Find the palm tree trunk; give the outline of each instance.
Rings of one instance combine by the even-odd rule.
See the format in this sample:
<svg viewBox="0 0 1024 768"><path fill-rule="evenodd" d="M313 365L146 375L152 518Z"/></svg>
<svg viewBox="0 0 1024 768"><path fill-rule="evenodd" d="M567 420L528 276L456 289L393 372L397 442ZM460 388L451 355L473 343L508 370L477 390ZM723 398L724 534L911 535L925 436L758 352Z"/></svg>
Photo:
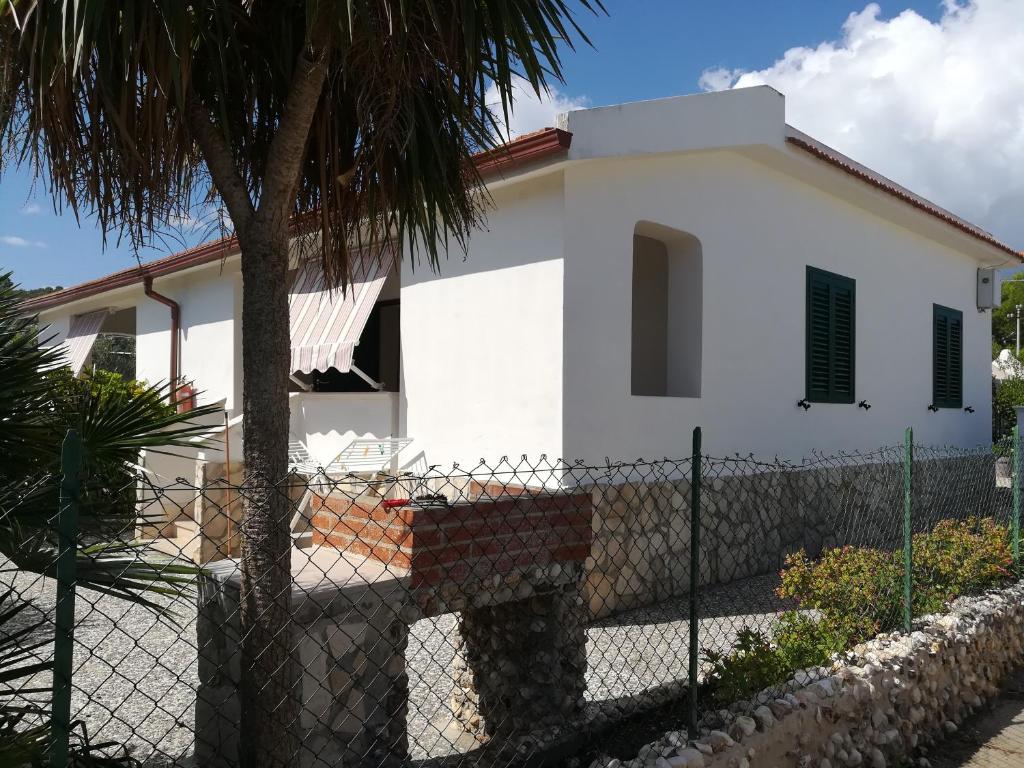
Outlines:
<svg viewBox="0 0 1024 768"><path fill-rule="evenodd" d="M283 481L286 475L289 422L288 383L290 352L287 274L288 270L288 240L286 224L268 225L254 223L238 234L242 253L242 345L244 457L247 489L242 531L240 622L242 634L240 765L258 768L283 768L297 764L298 742L296 728L299 712L297 668L290 652L291 537L289 527L290 511Z"/></svg>

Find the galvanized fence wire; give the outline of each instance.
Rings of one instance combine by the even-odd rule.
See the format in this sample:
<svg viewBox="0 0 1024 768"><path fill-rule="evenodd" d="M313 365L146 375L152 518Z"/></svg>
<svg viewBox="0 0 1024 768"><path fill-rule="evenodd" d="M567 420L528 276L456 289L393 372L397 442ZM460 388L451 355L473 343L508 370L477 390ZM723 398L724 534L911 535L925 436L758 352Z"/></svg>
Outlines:
<svg viewBox="0 0 1024 768"><path fill-rule="evenodd" d="M757 649L775 641L785 615L801 615L810 620L824 620L820 610L800 605L797 600L782 593L780 574L790 558L803 556L812 561L840 547L898 549L902 541L902 447L890 446L871 451L812 455L800 463L759 461L751 457L711 458L703 461L701 571L704 585L699 591L701 679L713 678L699 697L700 712L727 706L740 692L726 679L716 691L714 660L749 655L753 664L768 666L768 658L756 659ZM785 693L784 679L759 679L751 672L749 684L740 686L744 695L761 693L762 704ZM892 586L877 596L887 603L899 607L899 595Z"/></svg>
<svg viewBox="0 0 1024 768"><path fill-rule="evenodd" d="M861 453L815 454L800 462L702 456L598 465L524 458L412 473L291 474L270 488L289 537L285 628L266 642L286 651L278 699L252 695L261 670L241 648L259 646L253 628L273 617L249 606L240 568L247 504L268 488L240 481L241 468L212 462L198 464L195 480L134 476L111 494L120 513L80 521L72 653L56 665L69 664L71 745L135 765L239 766L244 752L244 720L256 702L272 701L270 714L291 746L295 765L509 764L618 750L624 758L665 730L683 729L699 716L712 725L740 690L721 679L721 663L745 654L753 641L773 649L782 633L828 619L832 606L811 607L781 591L780 571L801 554L812 564L846 548L877 551L897 577L879 582L875 608L855 617L884 632L902 626L905 585L898 575L907 513L914 537L953 519L992 518L1006 530L1014 525L1015 455L1007 441L975 451L914 446L910 465L904 444ZM0 688L0 705L13 733L52 725L62 696L53 693L54 633L59 514L21 548L5 546L3 620L5 667L25 669ZM768 701L791 690L788 668L774 679L740 679L742 693ZM133 586L159 585L133 602L110 590L112 572ZM21 536L14 504L0 505L0 533ZM689 685L696 664L699 686Z"/></svg>

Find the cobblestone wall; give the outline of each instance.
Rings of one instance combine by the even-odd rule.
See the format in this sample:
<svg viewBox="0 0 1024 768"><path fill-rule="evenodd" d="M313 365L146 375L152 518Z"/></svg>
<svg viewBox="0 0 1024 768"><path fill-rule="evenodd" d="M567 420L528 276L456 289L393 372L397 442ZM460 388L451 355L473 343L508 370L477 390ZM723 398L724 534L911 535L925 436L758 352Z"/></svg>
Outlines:
<svg viewBox="0 0 1024 768"><path fill-rule="evenodd" d="M902 469L896 453L889 462L727 474L725 468L743 467L742 460L729 467L724 463L706 468L702 492L700 573L702 585L722 584L780 569L785 556L802 548L814 557L824 548L848 544L881 546L900 541L903 497ZM598 618L686 593L689 588L691 485L687 478L651 483L627 483L593 486L592 547L587 563L586 593L592 617ZM972 455L961 458L916 461L913 499L916 525L923 530L934 520L975 514L992 515L1009 502L1009 489L996 489L994 456Z"/></svg>
<svg viewBox="0 0 1024 768"><path fill-rule="evenodd" d="M406 711L408 704L408 682L405 657L409 627L400 617L401 600L399 590L377 591L364 583L346 591L328 583L322 588L293 588L291 641L302 672L300 686L301 767L316 768L336 764L353 765L365 760L369 766L402 761L407 754ZM199 688L196 705L196 763L207 768L226 768L237 765L240 707L238 688L241 672L238 577L231 561L223 561L224 568L214 564L201 581L197 627Z"/></svg>
<svg viewBox="0 0 1024 768"><path fill-rule="evenodd" d="M958 724L997 694L1003 678L1024 661L1024 581L984 596L957 598L946 614L924 617L915 622L912 634L886 633L837 658L831 669L801 670L787 683L783 695L765 692L751 700L736 702L726 710L709 713L699 725L699 734L675 731L641 748L635 759L598 759L590 768L885 768L890 765L929 764L921 753L929 744L958 728Z"/></svg>
<svg viewBox="0 0 1024 768"><path fill-rule="evenodd" d="M539 728L561 725L580 711L586 690L586 611L576 582L537 593L528 599L469 609L462 612L460 623L461 645L455 661L452 708L468 732L485 732L488 736L528 733Z"/></svg>

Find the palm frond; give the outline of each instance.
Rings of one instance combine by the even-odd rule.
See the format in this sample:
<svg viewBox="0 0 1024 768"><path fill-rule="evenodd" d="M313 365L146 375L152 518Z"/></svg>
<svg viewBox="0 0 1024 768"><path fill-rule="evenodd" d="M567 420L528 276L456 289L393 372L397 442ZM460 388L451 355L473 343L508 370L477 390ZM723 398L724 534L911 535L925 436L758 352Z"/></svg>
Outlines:
<svg viewBox="0 0 1024 768"><path fill-rule="evenodd" d="M68 3L10 0L0 14L0 136L10 155L45 173L55 195L73 211L95 210L103 230L140 243L208 193L209 183L188 110L199 107L228 148L240 186L254 205L260 201L270 148L284 115L296 67L305 57L320 56L330 67L302 160L293 212L324 233L310 245L331 280L342 285L349 279L348 246L352 240L396 239L415 245L412 256L437 268L450 240L463 244L469 231L483 220L487 203L470 158L475 151L494 147L513 107L516 89L523 81L538 94L562 77L562 52L587 39L575 12L604 13L601 0L356 0L334 3L282 0L272 3L142 0L128 4L91 0ZM490 89L497 94L498 113L485 96Z"/></svg>
<svg viewBox="0 0 1024 768"><path fill-rule="evenodd" d="M175 561L151 551L146 542L107 543L80 548L76 561L76 579L80 586L149 608L159 613L173 615L174 602L191 592L202 569L194 565Z"/></svg>
<svg viewBox="0 0 1024 768"><path fill-rule="evenodd" d="M79 430L84 454L78 502L80 534L87 541L101 535L114 541L78 547L78 584L165 613L168 601L193 585L197 569L169 563L141 545L121 540L132 535L135 513L135 467L140 449L163 451L187 445L210 428L201 420L220 411L212 405L181 414L167 404L175 394L168 384L145 387L97 388L86 386L66 372L57 375L54 366L63 362L60 353L39 348L35 319L22 317L9 281L0 279L0 422L5 426L0 432L0 553L24 571L52 575L57 551L56 533L53 523L58 507L61 438L70 427Z"/></svg>
<svg viewBox="0 0 1024 768"><path fill-rule="evenodd" d="M23 722L25 716L21 713L9 713L5 707L0 714L0 765L15 766L42 765L46 755L50 737L50 728L46 725L27 726Z"/></svg>
<svg viewBox="0 0 1024 768"><path fill-rule="evenodd" d="M45 619L27 620L25 614L33 609L30 602L18 599L13 590L7 589L0 597L0 691L0 699L15 693L20 696L32 692L23 688L13 689L9 687L16 681L27 679L40 672L48 671L52 666L49 661L41 660L36 651L52 645L52 637L45 633L39 634L49 624Z"/></svg>

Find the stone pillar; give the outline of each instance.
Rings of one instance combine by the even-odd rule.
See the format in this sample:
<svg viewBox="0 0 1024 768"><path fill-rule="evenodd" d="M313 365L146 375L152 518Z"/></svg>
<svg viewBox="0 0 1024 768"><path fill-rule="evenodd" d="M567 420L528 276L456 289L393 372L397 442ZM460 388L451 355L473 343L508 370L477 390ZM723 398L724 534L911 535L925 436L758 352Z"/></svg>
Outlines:
<svg viewBox="0 0 1024 768"><path fill-rule="evenodd" d="M469 608L462 612L460 625L464 668L460 671L454 698L466 730L477 731L481 727L488 736L507 737L526 734L539 728L559 725L580 711L586 687L585 623L588 613L577 580L569 584L554 586L523 600Z"/></svg>
<svg viewBox="0 0 1024 768"><path fill-rule="evenodd" d="M298 579L292 597L291 639L300 671L300 697L302 704L299 725L302 751L295 763L297 768L314 768L399 765L408 757L406 723L408 687L405 658L409 626L399 618L400 606L390 602L376 584L358 583L333 584L326 580L312 587ZM212 563L201 581L197 627L199 684L196 707L196 764L208 768L230 768L238 765L239 714L238 684L241 674L238 602L237 560ZM401 590L390 589L392 596L401 594Z"/></svg>
<svg viewBox="0 0 1024 768"><path fill-rule="evenodd" d="M195 487L201 489L194 500L191 515L197 526L197 534L180 544L184 552L194 561L202 564L237 555L240 549L239 527L242 515L242 494L237 488L242 484L245 470L243 462L232 462L230 468L226 463L196 460Z"/></svg>

